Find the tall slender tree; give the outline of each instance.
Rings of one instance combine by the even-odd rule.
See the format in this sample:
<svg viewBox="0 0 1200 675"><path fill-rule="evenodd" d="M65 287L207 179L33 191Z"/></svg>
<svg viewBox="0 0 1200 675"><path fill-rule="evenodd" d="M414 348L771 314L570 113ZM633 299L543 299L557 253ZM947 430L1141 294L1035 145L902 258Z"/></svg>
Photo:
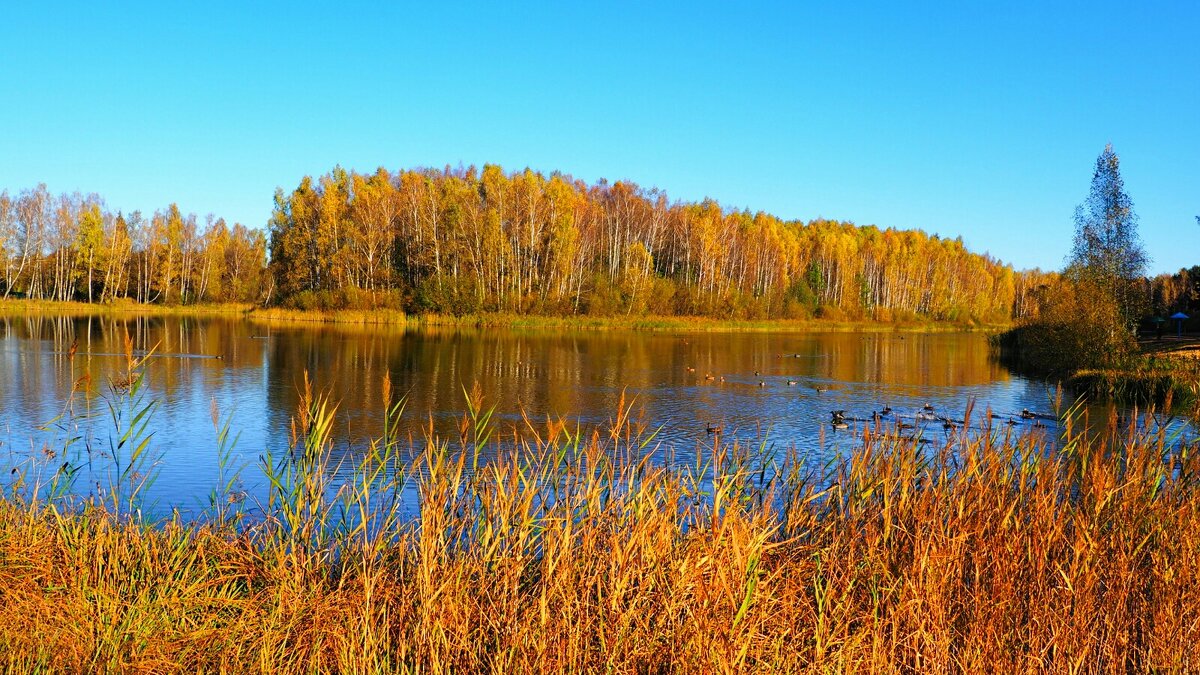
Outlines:
<svg viewBox="0 0 1200 675"><path fill-rule="evenodd" d="M1148 260L1137 231L1137 218L1121 177L1118 157L1109 143L1097 159L1088 198L1075 211L1075 233L1073 249L1068 260L1068 275L1081 282L1093 284L1102 292L1111 297L1126 328L1132 328L1144 305L1144 294L1140 291L1139 282L1144 275Z"/></svg>
<svg viewBox="0 0 1200 675"><path fill-rule="evenodd" d="M79 221L76 231L76 238L74 245L77 253L76 257L78 265L81 269L79 273L80 278L86 280L86 295L89 302L93 302L94 276L97 266L97 255L104 252L104 221L99 204L94 202L85 206L79 216Z"/></svg>

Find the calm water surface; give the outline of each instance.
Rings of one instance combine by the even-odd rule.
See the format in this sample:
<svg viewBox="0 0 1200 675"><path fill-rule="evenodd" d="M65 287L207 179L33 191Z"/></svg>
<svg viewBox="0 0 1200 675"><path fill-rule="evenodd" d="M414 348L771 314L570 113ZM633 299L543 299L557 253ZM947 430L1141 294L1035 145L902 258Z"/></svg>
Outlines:
<svg viewBox="0 0 1200 675"><path fill-rule="evenodd" d="M109 443L112 427L106 403L108 384L124 370L123 341L127 332L138 350L158 346L147 367L148 396L158 403L148 427L158 474L146 497L188 510L202 504L217 481L216 435L211 418L213 402L238 435L233 461L243 469L243 487L252 494L262 491L262 476L257 467L264 449L283 454L305 371L340 404L338 422L339 453L349 453L381 429L382 379L389 374L396 390L408 394L405 423L414 436L431 421L441 434L457 439L457 422L465 412L464 389L478 382L501 430L522 426L522 411L534 420L563 416L586 425L610 421L624 395L644 421L661 428L657 441L684 459L713 446L706 425L722 426L724 439L796 448L819 463L853 448L859 436L830 427L832 409L863 419L888 405L897 417L912 421L928 402L939 415L961 420L968 403L1018 420L1015 429L1036 432L1018 416L1022 408L1050 413L1052 394L1044 383L1013 375L996 361L983 334L821 333L661 333L612 331L424 330L372 327L269 325L224 318L0 317L0 454L9 465L60 456L62 446L103 454ZM937 439L944 433L941 422L926 422L924 434ZM86 374L91 394L70 392ZM73 362L67 357L72 343L78 344ZM92 475L83 484L106 478Z"/></svg>

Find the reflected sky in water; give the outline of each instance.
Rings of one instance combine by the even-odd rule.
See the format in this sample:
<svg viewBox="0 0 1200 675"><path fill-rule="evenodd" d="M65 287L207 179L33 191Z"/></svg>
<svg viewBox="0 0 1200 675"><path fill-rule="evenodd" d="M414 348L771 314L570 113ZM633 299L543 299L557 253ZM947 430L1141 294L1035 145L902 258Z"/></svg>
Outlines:
<svg viewBox="0 0 1200 675"><path fill-rule="evenodd" d="M820 464L858 444L862 423L851 422L851 430L834 430L830 424L830 411L845 410L848 417L865 419L888 406L894 412L890 422L914 419L928 402L937 416L962 419L969 402L974 400L977 420L988 407L1004 419L1015 418L1017 432L1033 429L1019 411L1053 412L1052 392L1044 383L1012 375L996 361L982 333L669 333L624 331L452 330L254 323L234 318L0 317L0 450L10 464L58 455L69 438L75 452L103 454L110 440L109 385L124 370L123 341L127 332L137 350L156 349L147 366L148 396L158 402L149 427L154 434L150 447L160 462L148 498L187 509L200 506L217 481L216 433L210 417L213 401L238 436L233 463L243 467L244 488L253 493L263 488L258 462L265 449L285 453L304 373L339 403L337 452L352 457L365 440L381 432L384 375L408 398L404 425L416 438L431 421L437 433L454 438L465 407L464 390L478 383L501 431L524 427L522 413L537 421L563 416L587 426L612 420L623 397L632 402L635 415L659 430L657 440L683 461L713 446L706 426L722 427L722 440L795 448ZM928 421L924 432L932 438L943 435L942 421ZM85 375L91 380L86 392L70 395L74 384ZM106 479L105 469L88 478L90 484ZM78 344L73 363L67 356L73 342ZM58 418L45 432L36 428Z"/></svg>

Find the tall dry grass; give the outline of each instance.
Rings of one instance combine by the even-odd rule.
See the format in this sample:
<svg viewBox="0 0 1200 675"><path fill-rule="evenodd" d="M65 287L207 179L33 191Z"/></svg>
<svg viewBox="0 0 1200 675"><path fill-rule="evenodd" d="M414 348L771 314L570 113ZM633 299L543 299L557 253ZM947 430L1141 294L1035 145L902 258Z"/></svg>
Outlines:
<svg viewBox="0 0 1200 675"><path fill-rule="evenodd" d="M233 494L215 493L205 519L151 523L136 512L136 500L80 503L59 490L10 489L0 505L0 662L9 672L891 672L1195 672L1200 634L1200 468L1196 446L1112 422L1103 434L1069 418L1054 453L1038 437L983 434L954 437L937 450L887 433L867 434L853 455L829 466L807 467L798 451L777 456L716 440L704 459L686 462L654 448L653 433L631 419L625 405L605 428L583 429L552 420L499 436L477 391L456 439L429 438L414 454L400 437L402 406L385 382L386 428L349 473L335 469L330 446L337 405L309 387L291 428L292 452L261 461L271 487L261 515L237 507ZM405 512L405 494L418 494L418 519Z"/></svg>

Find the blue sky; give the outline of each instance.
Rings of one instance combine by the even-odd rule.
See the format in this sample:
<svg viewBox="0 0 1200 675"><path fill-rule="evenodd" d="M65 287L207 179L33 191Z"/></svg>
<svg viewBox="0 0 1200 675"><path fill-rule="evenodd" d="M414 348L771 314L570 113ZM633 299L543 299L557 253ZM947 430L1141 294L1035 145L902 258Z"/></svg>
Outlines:
<svg viewBox="0 0 1200 675"><path fill-rule="evenodd" d="M1095 158L1110 141L1119 155L1154 273L1198 264L1200 197L1200 3L839 3L827 3L549 4L514 9L499 3L425 3L409 7L342 3L270 3L16 4L5 7L0 52L0 187L15 191L44 181L52 191L98 192L113 209L153 211L175 200L185 210L261 227L268 219L274 190L339 165L356 170L495 163L510 169L562 170L583 179L629 179L689 201L713 196L723 204L808 220L818 216L961 236L970 247L1021 267L1060 268L1071 242L1073 208L1085 198Z"/></svg>

